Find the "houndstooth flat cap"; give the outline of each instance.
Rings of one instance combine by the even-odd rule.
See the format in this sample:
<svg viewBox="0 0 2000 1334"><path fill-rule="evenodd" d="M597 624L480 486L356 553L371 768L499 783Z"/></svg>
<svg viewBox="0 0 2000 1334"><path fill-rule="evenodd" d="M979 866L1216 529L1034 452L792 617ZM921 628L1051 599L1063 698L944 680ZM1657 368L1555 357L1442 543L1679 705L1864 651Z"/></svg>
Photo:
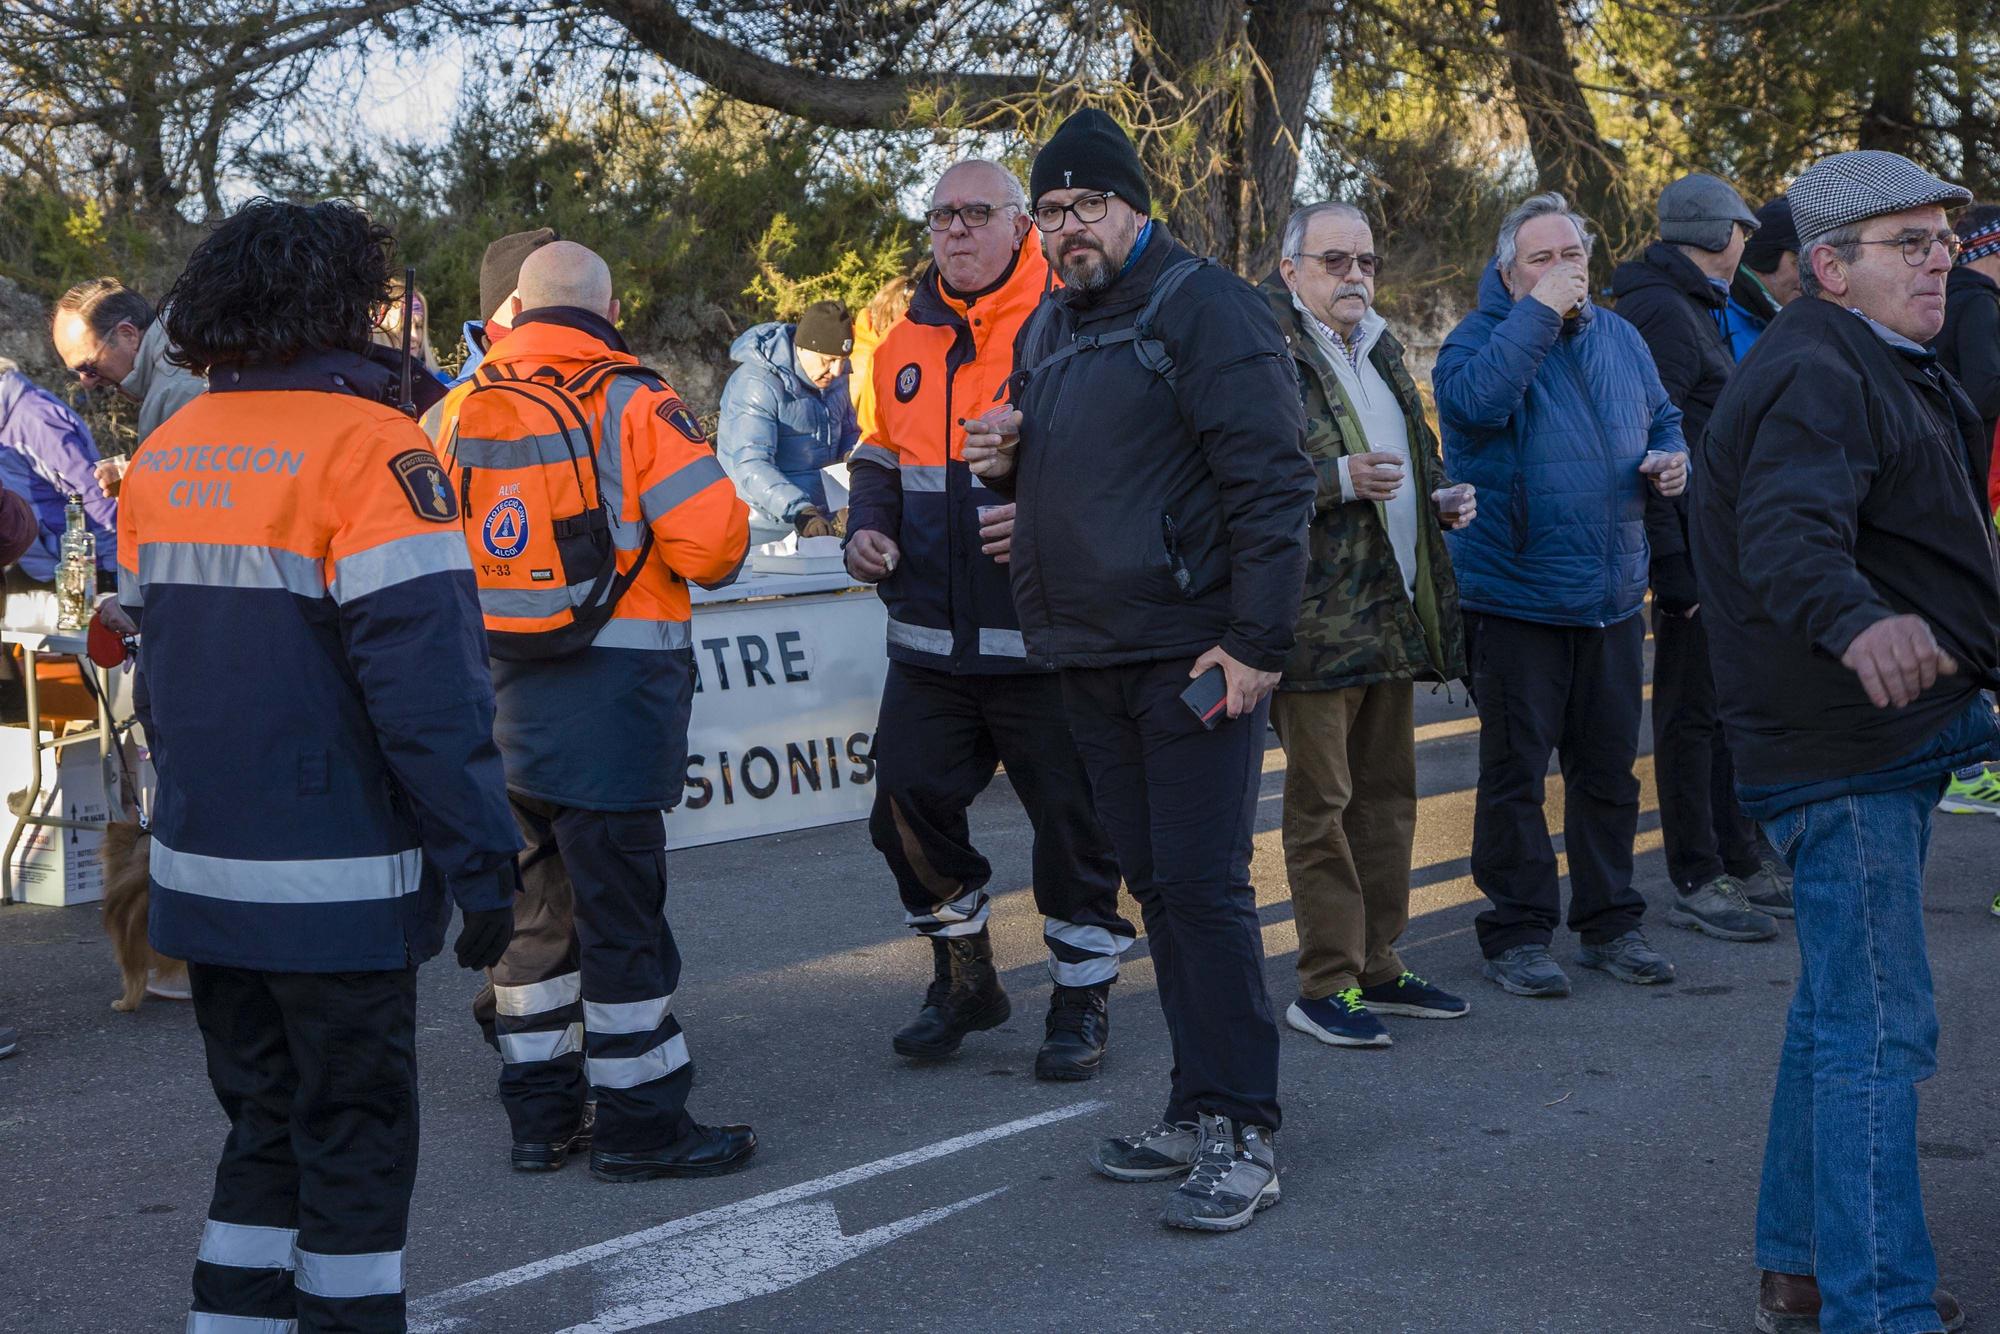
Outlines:
<svg viewBox="0 0 2000 1334"><path fill-rule="evenodd" d="M1808 240L1832 230L1865 219L1930 204L1954 207L1972 202L1970 191L1939 179L1899 154L1880 150L1861 150L1838 153L1822 158L1800 175L1787 192L1798 237Z"/></svg>

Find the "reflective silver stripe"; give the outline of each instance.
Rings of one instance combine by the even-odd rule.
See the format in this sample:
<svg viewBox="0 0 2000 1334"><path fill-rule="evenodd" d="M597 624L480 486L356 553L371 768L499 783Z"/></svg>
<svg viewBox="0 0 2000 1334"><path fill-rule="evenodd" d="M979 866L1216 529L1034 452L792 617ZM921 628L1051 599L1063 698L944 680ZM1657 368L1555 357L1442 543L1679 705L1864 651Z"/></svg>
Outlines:
<svg viewBox="0 0 2000 1334"><path fill-rule="evenodd" d="M532 435L510 440L463 437L451 442L449 463L485 469L516 469L552 464L568 467L575 451L577 456L587 455L588 435L580 430L574 431L568 444L560 433Z"/></svg>
<svg viewBox="0 0 2000 1334"><path fill-rule="evenodd" d="M946 490L947 467L938 465L902 465L900 469L901 485L904 492L942 492Z"/></svg>
<svg viewBox="0 0 2000 1334"><path fill-rule="evenodd" d="M588 1033L604 1035L646 1033L654 1031L671 1009L671 996L635 1002L611 1003L584 1001L585 1028Z"/></svg>
<svg viewBox="0 0 2000 1334"><path fill-rule="evenodd" d="M166 584L245 589L281 589L309 599L328 595L322 560L268 546L182 542L141 543L138 556L139 582L143 588Z"/></svg>
<svg viewBox="0 0 2000 1334"><path fill-rule="evenodd" d="M573 1023L560 1030L520 1033L500 1033L495 1036L504 1062L515 1064L552 1061L562 1056L583 1051L583 1029L581 1023Z"/></svg>
<svg viewBox="0 0 2000 1334"><path fill-rule="evenodd" d="M424 413L420 420L421 427L434 443L438 443L444 420L444 415L447 399L441 399Z"/></svg>
<svg viewBox="0 0 2000 1334"><path fill-rule="evenodd" d="M295 1334L298 1328L296 1320L237 1316L195 1311L190 1311L184 1328L185 1334Z"/></svg>
<svg viewBox="0 0 2000 1334"><path fill-rule="evenodd" d="M1051 956L1049 961L1052 978L1059 985L1070 987L1088 987L1114 980L1119 974L1119 961L1114 957L1097 956L1080 963L1070 963Z"/></svg>
<svg viewBox="0 0 2000 1334"><path fill-rule="evenodd" d="M118 596L121 606L128 608L143 607L143 587L137 575L127 569L121 564L117 571L117 582Z"/></svg>
<svg viewBox="0 0 2000 1334"><path fill-rule="evenodd" d="M456 571L471 571L471 562L463 533L456 529L419 533L385 542L336 560L331 590L335 601L343 604L424 575Z"/></svg>
<svg viewBox="0 0 2000 1334"><path fill-rule="evenodd" d="M975 890L947 903L939 905L929 914L905 913L905 923L925 935L945 938L975 934L985 928L990 912L990 899L981 891Z"/></svg>
<svg viewBox="0 0 2000 1334"><path fill-rule="evenodd" d="M1023 634L1018 630L980 628L979 633L979 651L982 655L1017 658L1026 658L1026 652Z"/></svg>
<svg viewBox="0 0 2000 1334"><path fill-rule="evenodd" d="M149 865L153 880L175 892L245 903L288 904L349 902L394 899L418 891L421 877L421 853L415 849L381 856L300 860L262 860L234 859L178 852L168 847L157 836L152 840Z"/></svg>
<svg viewBox="0 0 2000 1334"><path fill-rule="evenodd" d="M315 1296L331 1299L351 1299L381 1295L394 1295L403 1292L403 1251L347 1255L324 1254L301 1249L297 1253L296 1285L299 1290Z"/></svg>
<svg viewBox="0 0 2000 1334"><path fill-rule="evenodd" d="M538 589L479 589L480 608L486 615L507 618L528 618L549 616L570 609L579 604L588 593L590 585L586 583L572 587L554 586Z"/></svg>
<svg viewBox="0 0 2000 1334"><path fill-rule="evenodd" d="M704 455L685 464L667 477L644 491L641 496L642 517L649 523L656 521L717 482L727 482L727 475L713 455Z"/></svg>
<svg viewBox="0 0 2000 1334"><path fill-rule="evenodd" d="M225 1223L210 1218L205 1223L198 1251L198 1259L209 1264L233 1267L288 1270L293 1268L293 1252L298 1234L295 1229Z"/></svg>
<svg viewBox="0 0 2000 1334"><path fill-rule="evenodd" d="M609 380L606 392L603 424L599 439L595 464L600 500L611 519L614 544L619 550L636 551L644 541L641 526L627 522L622 518L624 494L623 489L622 416L634 395L645 385L632 376L616 375Z"/></svg>
<svg viewBox="0 0 2000 1334"><path fill-rule="evenodd" d="M849 456L849 463L864 462L897 472L901 461L896 453L882 446L870 443L865 443L858 446Z"/></svg>
<svg viewBox="0 0 2000 1334"><path fill-rule="evenodd" d="M691 623L686 621L657 621L627 618L616 618L606 623L593 638L592 645L598 647L659 651L686 650L691 644Z"/></svg>
<svg viewBox="0 0 2000 1334"><path fill-rule="evenodd" d="M620 1089L632 1088L670 1075L688 1064L689 1058L685 1035L678 1034L641 1056L630 1058L586 1058L586 1076L593 1087Z"/></svg>
<svg viewBox="0 0 2000 1334"><path fill-rule="evenodd" d="M983 908L975 918L935 928L919 926L919 931L925 935L948 938L977 934L986 928L988 912Z"/></svg>
<svg viewBox="0 0 2000 1334"><path fill-rule="evenodd" d="M887 641L892 644L942 656L949 656L953 647L953 636L949 630L914 625L892 618L887 619Z"/></svg>
<svg viewBox="0 0 2000 1334"><path fill-rule="evenodd" d="M975 890L943 904L934 909L931 916L940 921L970 920L975 917L981 918L985 916L988 900L982 891Z"/></svg>
<svg viewBox="0 0 2000 1334"><path fill-rule="evenodd" d="M580 973L573 971L540 982L509 986L494 985L496 1013L510 1017L524 1017L555 1010L576 1003L580 996Z"/></svg>
<svg viewBox="0 0 2000 1334"><path fill-rule="evenodd" d="M1045 919L1044 934L1046 938L1059 941L1074 948L1094 954L1116 956L1131 946L1134 938L1120 936L1101 926L1075 924L1054 919Z"/></svg>

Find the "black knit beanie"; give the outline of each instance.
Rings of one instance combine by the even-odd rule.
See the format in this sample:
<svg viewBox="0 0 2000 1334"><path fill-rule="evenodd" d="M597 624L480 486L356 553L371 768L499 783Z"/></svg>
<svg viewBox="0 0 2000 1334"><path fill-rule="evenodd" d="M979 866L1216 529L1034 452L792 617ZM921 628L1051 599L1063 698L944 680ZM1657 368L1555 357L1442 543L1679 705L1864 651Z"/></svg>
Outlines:
<svg viewBox="0 0 2000 1334"><path fill-rule="evenodd" d="M816 302L805 309L795 326L794 341L796 347L828 356L843 357L851 353L853 345L852 323L847 311L838 301Z"/></svg>
<svg viewBox="0 0 2000 1334"><path fill-rule="evenodd" d="M1085 108L1066 119L1036 156L1031 170L1030 189L1031 204L1050 191L1072 189L1112 192L1143 216L1150 211L1150 196L1145 173L1131 140L1112 118L1099 109Z"/></svg>

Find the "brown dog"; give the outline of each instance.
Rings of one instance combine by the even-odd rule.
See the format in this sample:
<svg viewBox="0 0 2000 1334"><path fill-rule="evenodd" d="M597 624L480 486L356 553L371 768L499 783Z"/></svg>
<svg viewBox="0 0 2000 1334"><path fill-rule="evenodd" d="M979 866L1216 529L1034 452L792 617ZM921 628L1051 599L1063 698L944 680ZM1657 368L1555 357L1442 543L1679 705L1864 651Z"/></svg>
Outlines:
<svg viewBox="0 0 2000 1334"><path fill-rule="evenodd" d="M155 994L184 999L188 985L186 965L155 952L148 941L150 834L136 822L112 822L106 830L102 853L105 872L105 891L102 916L124 984L124 994L111 1005L120 1012L135 1012L151 987Z"/></svg>

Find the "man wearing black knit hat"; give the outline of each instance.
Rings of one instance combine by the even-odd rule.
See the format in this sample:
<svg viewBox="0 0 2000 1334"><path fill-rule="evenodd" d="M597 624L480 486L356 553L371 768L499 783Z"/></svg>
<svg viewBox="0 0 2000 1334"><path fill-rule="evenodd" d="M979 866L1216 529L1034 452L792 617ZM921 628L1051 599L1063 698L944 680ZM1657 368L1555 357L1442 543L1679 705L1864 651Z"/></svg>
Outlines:
<svg viewBox="0 0 2000 1334"><path fill-rule="evenodd" d="M1181 247L1149 213L1147 180L1129 139L1104 113L1088 109L1068 118L1037 156L1030 179L1034 222L1066 288L1043 303L1017 340L1011 404L968 422L963 455L972 470L1018 500L1011 554L1013 592L1028 651L1060 669L1070 726L1124 878L1142 907L1176 1062L1164 1116L1148 1130L1100 1143L1092 1166L1115 1181L1184 1180L1161 1217L1165 1225L1220 1232L1242 1227L1276 1199L1277 1035L1262 976L1263 948L1248 868L1269 701L1292 643L1306 566L1305 534L1317 487L1303 447L1304 419L1286 342L1266 303L1243 281Z"/></svg>

